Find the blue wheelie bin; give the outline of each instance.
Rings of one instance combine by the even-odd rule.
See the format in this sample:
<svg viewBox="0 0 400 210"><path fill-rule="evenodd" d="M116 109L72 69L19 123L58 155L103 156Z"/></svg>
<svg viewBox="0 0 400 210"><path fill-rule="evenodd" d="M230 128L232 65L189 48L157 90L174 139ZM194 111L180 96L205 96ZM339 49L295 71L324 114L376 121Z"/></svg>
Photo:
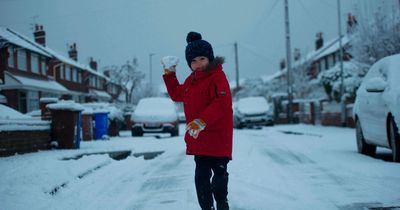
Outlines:
<svg viewBox="0 0 400 210"><path fill-rule="evenodd" d="M95 140L100 139L105 135L107 135L108 127L108 112L96 112L94 113L95 129Z"/></svg>

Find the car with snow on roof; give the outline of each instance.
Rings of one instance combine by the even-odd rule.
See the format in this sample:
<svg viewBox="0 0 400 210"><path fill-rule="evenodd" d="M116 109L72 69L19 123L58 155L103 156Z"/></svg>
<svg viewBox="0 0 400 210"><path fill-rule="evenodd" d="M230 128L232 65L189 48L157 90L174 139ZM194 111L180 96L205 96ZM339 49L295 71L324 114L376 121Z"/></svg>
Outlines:
<svg viewBox="0 0 400 210"><path fill-rule="evenodd" d="M245 97L247 98L242 98L235 102L233 106L234 120L234 127L239 129L245 127L257 126L268 125L272 125L274 124L271 106L264 97Z"/></svg>
<svg viewBox="0 0 400 210"><path fill-rule="evenodd" d="M132 136L141 136L145 133L169 133L173 136L179 136L179 125L178 114L176 106L174 102L170 98L162 97L151 97L141 99L131 117L132 125Z"/></svg>
<svg viewBox="0 0 400 210"><path fill-rule="evenodd" d="M400 136L399 132L400 120L400 54L386 57L373 64L364 78L357 92L357 95L353 109L353 117L355 121L356 129L356 139L358 152L365 155L374 156L376 152L376 147L385 147L391 149L393 161L400 162Z"/></svg>

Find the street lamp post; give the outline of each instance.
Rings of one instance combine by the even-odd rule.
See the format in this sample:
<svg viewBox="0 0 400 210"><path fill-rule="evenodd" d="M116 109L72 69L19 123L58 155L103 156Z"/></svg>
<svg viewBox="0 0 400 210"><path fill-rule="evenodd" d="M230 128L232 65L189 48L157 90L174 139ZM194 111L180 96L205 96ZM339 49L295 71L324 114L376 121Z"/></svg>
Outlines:
<svg viewBox="0 0 400 210"><path fill-rule="evenodd" d="M149 80L150 88L152 88L152 57L156 54L154 53L150 53L149 56Z"/></svg>
<svg viewBox="0 0 400 210"><path fill-rule="evenodd" d="M287 74L287 88L288 100L287 113L289 124L293 123L293 114L292 110L293 98L292 79L291 58L290 34L289 15L289 11L288 0L284 0L285 6L284 5L285 12L285 30L286 44L286 48Z"/></svg>
<svg viewBox="0 0 400 210"><path fill-rule="evenodd" d="M341 9L340 0L337 0L338 14L338 27L339 43L340 69L340 99L341 105L340 103L341 109L341 122L342 126L346 126L346 120L347 116L346 116L345 97L344 83L343 66L343 54L342 38L341 19Z"/></svg>

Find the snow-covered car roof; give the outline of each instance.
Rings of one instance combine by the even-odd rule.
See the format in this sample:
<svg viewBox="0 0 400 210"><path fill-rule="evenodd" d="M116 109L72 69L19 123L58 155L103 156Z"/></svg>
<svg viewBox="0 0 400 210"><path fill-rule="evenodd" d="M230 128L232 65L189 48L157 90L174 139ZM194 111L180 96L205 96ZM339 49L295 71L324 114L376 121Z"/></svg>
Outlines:
<svg viewBox="0 0 400 210"><path fill-rule="evenodd" d="M245 97L247 98L242 98L238 100L235 104L234 108L241 113L249 114L262 113L269 111L270 107L270 106L264 97Z"/></svg>
<svg viewBox="0 0 400 210"><path fill-rule="evenodd" d="M176 106L173 101L169 98L161 97L153 97L149 98L144 98L140 100L132 116L132 120L141 121L170 121L177 120L178 118L177 110Z"/></svg>

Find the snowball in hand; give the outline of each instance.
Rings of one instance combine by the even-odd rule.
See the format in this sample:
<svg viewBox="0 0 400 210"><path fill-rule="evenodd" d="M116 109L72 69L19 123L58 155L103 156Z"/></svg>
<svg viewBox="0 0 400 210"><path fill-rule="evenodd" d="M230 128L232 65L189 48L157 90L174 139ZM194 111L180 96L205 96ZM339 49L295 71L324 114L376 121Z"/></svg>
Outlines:
<svg viewBox="0 0 400 210"><path fill-rule="evenodd" d="M166 69L170 69L170 67L176 66L178 64L179 60L179 58L175 56L166 56L162 58L161 62L165 70Z"/></svg>

